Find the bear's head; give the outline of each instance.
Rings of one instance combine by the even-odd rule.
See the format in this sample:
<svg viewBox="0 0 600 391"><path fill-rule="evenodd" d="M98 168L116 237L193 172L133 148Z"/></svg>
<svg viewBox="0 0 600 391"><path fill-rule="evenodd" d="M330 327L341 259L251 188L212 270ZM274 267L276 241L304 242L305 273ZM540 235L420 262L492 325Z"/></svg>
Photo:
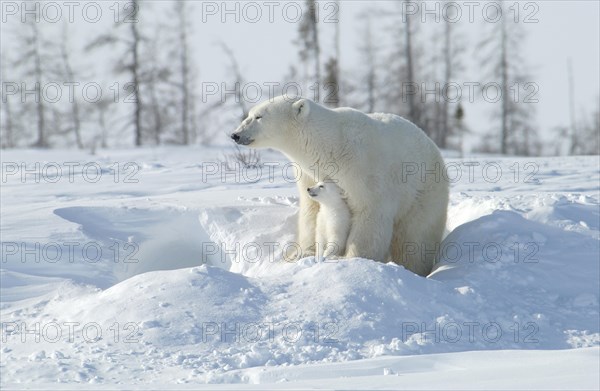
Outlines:
<svg viewBox="0 0 600 391"><path fill-rule="evenodd" d="M336 204L344 200L345 194L343 190L333 182L328 181L326 182L318 182L315 186L307 188L309 196L320 203L332 205Z"/></svg>
<svg viewBox="0 0 600 391"><path fill-rule="evenodd" d="M284 146L290 142L290 136L293 136L295 128L306 120L310 110L310 101L302 98L291 98L284 96L280 96L258 104L251 109L248 116L230 136L237 144L242 145L250 146L254 148L276 148Z"/></svg>

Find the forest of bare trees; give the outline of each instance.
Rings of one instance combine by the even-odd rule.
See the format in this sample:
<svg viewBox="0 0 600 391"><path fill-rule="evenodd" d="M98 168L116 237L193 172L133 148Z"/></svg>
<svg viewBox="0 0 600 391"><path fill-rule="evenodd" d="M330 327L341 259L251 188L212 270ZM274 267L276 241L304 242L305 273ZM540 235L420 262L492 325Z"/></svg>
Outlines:
<svg viewBox="0 0 600 391"><path fill-rule="evenodd" d="M330 107L351 106L367 112L386 111L402 115L417 124L442 148L463 152L465 138L473 140L471 151L528 156L544 154L599 154L600 106L591 113L578 112L572 107L570 125L546 129L568 146L562 149L540 141L534 102L529 100L536 92L535 73L528 67L521 45L526 38L522 25L507 17L487 24L477 42L467 42L462 24L443 19L438 23L423 23L414 1L397 1L386 10L369 7L352 20L345 19L343 2L328 2L336 11L337 23L325 23L318 11L322 5L314 0L302 0L302 20L286 27L296 29L291 47L297 52L289 58L290 69L281 82L295 81L311 87L309 97ZM3 30L20 50L2 53L1 148L38 147L108 148L118 139L120 145L138 146L168 144L184 145L213 142L223 132L205 118L220 112L232 113L232 126L252 106L238 89L228 101L202 102L198 96L202 67L195 52L202 40L190 16L197 3L179 1L160 6L148 1L133 0L123 3L111 28L89 36L82 52L75 49L71 37L73 26L63 25L58 36L47 36L43 24L30 17L15 28ZM94 76L73 59L96 55L106 57L111 65L104 76L121 82L99 86L85 85L92 98L95 87L112 92L97 99L83 99L80 93L51 102L53 82L65 91ZM482 95L501 96L491 107L488 126L475 132L466 125L472 113L463 100L455 98L457 88L472 80L484 80L492 82L478 87ZM221 46L223 56L202 61L217 61L228 70L228 82L237 87L247 82L242 63L227 41L208 43ZM345 48L340 23L351 23L361 36L352 49L359 53L359 63L342 62ZM167 18L150 19L141 17L152 12L169 14ZM467 74L467 63L479 71L477 75Z"/></svg>

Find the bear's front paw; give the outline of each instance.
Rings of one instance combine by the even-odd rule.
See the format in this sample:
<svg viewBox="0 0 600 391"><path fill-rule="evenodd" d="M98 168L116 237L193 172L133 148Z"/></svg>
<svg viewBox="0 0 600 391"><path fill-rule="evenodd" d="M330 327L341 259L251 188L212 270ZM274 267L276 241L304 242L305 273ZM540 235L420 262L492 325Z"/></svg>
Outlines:
<svg viewBox="0 0 600 391"><path fill-rule="evenodd" d="M301 259L315 256L316 252L312 249L305 249L303 250L298 247L294 246L288 246L285 250L283 256L284 260L288 262L296 262Z"/></svg>
<svg viewBox="0 0 600 391"><path fill-rule="evenodd" d="M324 255L322 259L321 258L321 262L336 262L341 259L343 258L343 257L337 254L331 254L327 255Z"/></svg>

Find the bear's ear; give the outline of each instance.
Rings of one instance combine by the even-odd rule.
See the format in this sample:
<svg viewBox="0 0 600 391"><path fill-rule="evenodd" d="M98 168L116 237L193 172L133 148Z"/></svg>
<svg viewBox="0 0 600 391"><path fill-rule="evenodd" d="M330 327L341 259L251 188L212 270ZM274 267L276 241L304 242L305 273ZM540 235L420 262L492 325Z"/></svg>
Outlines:
<svg viewBox="0 0 600 391"><path fill-rule="evenodd" d="M299 99L299 100L295 102L292 106L294 115L297 120L302 120L306 118L309 112L309 102L305 99Z"/></svg>

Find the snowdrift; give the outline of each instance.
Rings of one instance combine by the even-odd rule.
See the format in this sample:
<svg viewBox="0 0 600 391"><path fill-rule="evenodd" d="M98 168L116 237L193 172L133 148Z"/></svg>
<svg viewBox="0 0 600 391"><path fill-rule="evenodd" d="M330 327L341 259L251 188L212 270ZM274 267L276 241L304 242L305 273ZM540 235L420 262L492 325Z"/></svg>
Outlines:
<svg viewBox="0 0 600 391"><path fill-rule="evenodd" d="M442 258L432 274L424 279L399 266L362 259L287 262L281 251L294 239L297 204L294 185L279 177L248 183L203 177L202 165L190 165L192 150L176 155L167 149L140 156L140 181L134 184L110 181L103 185L27 183L13 177L3 189L2 248L2 383L90 382L101 384L137 384L174 378L183 383L274 383L283 379L295 381L326 378L305 364L318 364L334 379L372 365L388 375L400 372L441 372L478 359L473 354L461 356L462 364L453 363L444 353L505 350L549 350L594 347L600 344L598 287L600 225L597 160L591 157L538 160L535 180L515 182L514 172L492 183L484 178L453 182L447 236L439 249ZM384 363L377 357L433 354L432 361L398 361ZM588 349L575 360L583 360L579 368L591 367L599 351ZM123 156L107 156L99 161L108 167ZM515 160L494 160L508 172ZM342 366L338 364L360 359L366 367ZM596 385L582 374L581 387ZM511 355L535 361L538 355ZM291 365L301 369L284 370Z"/></svg>

